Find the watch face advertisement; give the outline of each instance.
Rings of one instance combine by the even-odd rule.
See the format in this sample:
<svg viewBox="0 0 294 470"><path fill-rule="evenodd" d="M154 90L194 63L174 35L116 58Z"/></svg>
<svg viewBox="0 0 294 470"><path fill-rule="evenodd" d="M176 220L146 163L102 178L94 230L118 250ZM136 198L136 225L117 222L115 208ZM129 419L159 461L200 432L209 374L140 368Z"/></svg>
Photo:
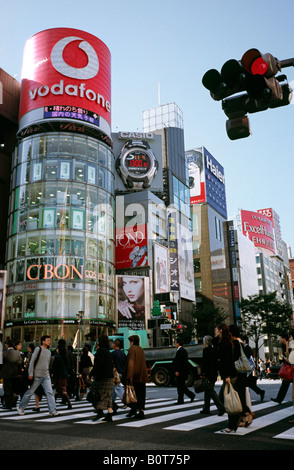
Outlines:
<svg viewBox="0 0 294 470"><path fill-rule="evenodd" d="M117 303L118 323L118 327L127 327L132 330L138 330L145 329L146 304L147 294L148 278L139 276L118 275L117 278Z"/></svg>
<svg viewBox="0 0 294 470"><path fill-rule="evenodd" d="M150 133L121 132L112 134L113 148L113 152L115 156L115 165L116 169L115 180L115 189L118 191L140 191L144 190L163 191L162 154L161 136Z"/></svg>
<svg viewBox="0 0 294 470"><path fill-rule="evenodd" d="M111 56L107 47L103 42L93 35L79 30L68 28L55 28L43 31L31 37L26 43L23 58L19 119L21 128L30 124L50 119L71 120L81 121L100 128L109 135L111 123Z"/></svg>

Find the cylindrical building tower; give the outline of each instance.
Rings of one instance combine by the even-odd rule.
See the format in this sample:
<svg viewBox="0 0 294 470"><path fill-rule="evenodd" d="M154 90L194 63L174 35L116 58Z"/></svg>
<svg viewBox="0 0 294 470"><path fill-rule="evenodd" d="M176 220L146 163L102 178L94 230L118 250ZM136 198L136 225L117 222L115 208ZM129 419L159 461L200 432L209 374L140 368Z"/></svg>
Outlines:
<svg viewBox="0 0 294 470"><path fill-rule="evenodd" d="M74 340L78 325L77 314L83 315L83 341L93 342L101 330L110 333L115 324L114 311L115 288L114 273L114 164L111 137L111 118L110 53L105 44L91 34L67 28L58 28L40 32L27 41L24 53L19 120L18 143L13 160L11 186L6 263L7 269L7 289L5 335L15 339L21 339L24 345L34 341L38 342L43 334L51 334L53 343L62 337L70 343Z"/></svg>

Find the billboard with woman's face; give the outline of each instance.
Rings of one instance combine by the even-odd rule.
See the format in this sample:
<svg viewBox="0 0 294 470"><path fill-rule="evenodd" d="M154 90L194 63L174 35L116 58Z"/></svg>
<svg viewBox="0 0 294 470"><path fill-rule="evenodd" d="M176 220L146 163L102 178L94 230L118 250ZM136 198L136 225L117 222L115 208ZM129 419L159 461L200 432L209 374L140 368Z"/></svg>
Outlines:
<svg viewBox="0 0 294 470"><path fill-rule="evenodd" d="M146 280L147 278L139 276L119 275L117 277L117 303L118 323L118 327L127 327L133 330L138 330L145 329L146 299L146 288L147 284Z"/></svg>

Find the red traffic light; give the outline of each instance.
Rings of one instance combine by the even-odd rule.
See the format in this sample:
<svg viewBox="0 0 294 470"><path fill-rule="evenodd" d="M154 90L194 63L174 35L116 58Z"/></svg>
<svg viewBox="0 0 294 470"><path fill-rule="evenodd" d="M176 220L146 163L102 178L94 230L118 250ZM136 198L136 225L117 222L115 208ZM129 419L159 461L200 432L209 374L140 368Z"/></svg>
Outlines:
<svg viewBox="0 0 294 470"><path fill-rule="evenodd" d="M261 54L259 50L255 49L250 49L242 55L241 63L244 68L248 72L253 75L259 75L267 77L271 77L277 74L281 70L281 66L279 61L269 53Z"/></svg>

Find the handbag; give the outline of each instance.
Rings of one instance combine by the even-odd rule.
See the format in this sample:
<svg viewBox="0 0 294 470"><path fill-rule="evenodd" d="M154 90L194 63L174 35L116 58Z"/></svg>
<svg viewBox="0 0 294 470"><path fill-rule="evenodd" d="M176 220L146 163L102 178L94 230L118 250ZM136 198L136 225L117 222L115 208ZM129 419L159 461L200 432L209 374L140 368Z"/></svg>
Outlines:
<svg viewBox="0 0 294 470"><path fill-rule="evenodd" d="M101 401L101 396L99 391L98 390L97 384L94 383L96 382L92 382L90 391L88 392L87 397L87 401L88 401L94 405L100 401Z"/></svg>
<svg viewBox="0 0 294 470"><path fill-rule="evenodd" d="M134 387L132 386L134 385L126 385L122 401L125 405L129 405L133 403L137 403L137 399Z"/></svg>
<svg viewBox="0 0 294 470"><path fill-rule="evenodd" d="M278 374L281 379L286 379L284 380L292 381L293 379L293 366L289 364L285 363L281 366L281 367Z"/></svg>
<svg viewBox="0 0 294 470"><path fill-rule="evenodd" d="M238 414L242 412L242 406L241 401L239 395L234 388L232 384L230 384L226 383L224 389L224 406L227 413L231 415L232 414Z"/></svg>
<svg viewBox="0 0 294 470"><path fill-rule="evenodd" d="M194 388L196 393L200 393L213 388L212 384L207 378L203 378L199 380L196 380L194 383Z"/></svg>
<svg viewBox="0 0 294 470"><path fill-rule="evenodd" d="M240 350L241 354L238 360L235 361L235 367L237 371L237 372L242 373L250 372L253 370L248 359L245 354L243 348L242 344L240 342Z"/></svg>

